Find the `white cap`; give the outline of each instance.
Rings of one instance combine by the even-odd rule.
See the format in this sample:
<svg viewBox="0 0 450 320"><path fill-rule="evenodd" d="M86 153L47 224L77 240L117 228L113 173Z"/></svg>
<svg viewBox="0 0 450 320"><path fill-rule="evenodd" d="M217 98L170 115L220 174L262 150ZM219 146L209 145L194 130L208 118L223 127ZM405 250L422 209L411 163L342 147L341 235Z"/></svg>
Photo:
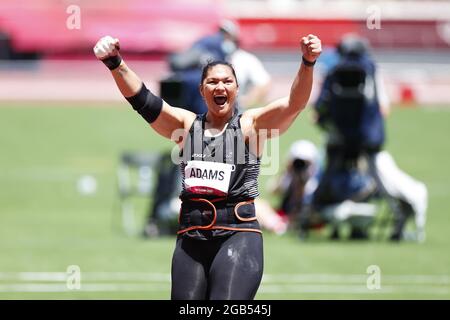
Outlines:
<svg viewBox="0 0 450 320"><path fill-rule="evenodd" d="M220 30L229 34L232 38L237 40L239 38L239 34L240 32L238 24L231 20L225 19L220 22Z"/></svg>
<svg viewBox="0 0 450 320"><path fill-rule="evenodd" d="M318 150L316 146L311 142L307 140L298 140L292 144L289 152L289 156L291 160L297 159L301 159L313 163L317 161L318 159Z"/></svg>

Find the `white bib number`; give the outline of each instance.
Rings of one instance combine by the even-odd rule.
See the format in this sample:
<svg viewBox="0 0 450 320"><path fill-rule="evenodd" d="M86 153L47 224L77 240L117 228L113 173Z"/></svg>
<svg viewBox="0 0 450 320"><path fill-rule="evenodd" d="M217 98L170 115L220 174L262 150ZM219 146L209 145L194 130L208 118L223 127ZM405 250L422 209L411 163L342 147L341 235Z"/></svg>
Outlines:
<svg viewBox="0 0 450 320"><path fill-rule="evenodd" d="M186 191L198 194L204 194L222 196L226 196L228 193L229 184L230 182L231 172L235 170L235 165L232 165L223 163L193 160L188 162L185 168L185 183Z"/></svg>

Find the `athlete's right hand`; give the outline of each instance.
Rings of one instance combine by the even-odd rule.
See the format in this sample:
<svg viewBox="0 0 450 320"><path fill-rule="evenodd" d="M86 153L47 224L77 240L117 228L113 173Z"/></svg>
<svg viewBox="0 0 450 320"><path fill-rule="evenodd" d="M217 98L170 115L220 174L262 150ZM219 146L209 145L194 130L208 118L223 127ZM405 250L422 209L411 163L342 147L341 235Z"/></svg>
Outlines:
<svg viewBox="0 0 450 320"><path fill-rule="evenodd" d="M111 57L119 55L120 45L119 46L119 41L117 38L113 38L110 36L105 36L100 39L96 44L93 50L96 56L99 60L103 60L109 57Z"/></svg>
<svg viewBox="0 0 450 320"><path fill-rule="evenodd" d="M98 41L93 50L97 58L103 62L110 70L113 70L120 66L122 59L119 53L120 47L119 40L110 36L105 36Z"/></svg>

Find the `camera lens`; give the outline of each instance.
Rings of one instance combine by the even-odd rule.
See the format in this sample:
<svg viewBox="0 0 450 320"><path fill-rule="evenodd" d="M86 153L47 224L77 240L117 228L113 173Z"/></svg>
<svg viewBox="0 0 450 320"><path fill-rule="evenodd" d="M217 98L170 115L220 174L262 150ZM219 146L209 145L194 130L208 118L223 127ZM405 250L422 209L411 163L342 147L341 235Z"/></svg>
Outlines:
<svg viewBox="0 0 450 320"><path fill-rule="evenodd" d="M307 162L301 159L295 159L293 162L293 167L295 171L300 171L304 170L307 166Z"/></svg>

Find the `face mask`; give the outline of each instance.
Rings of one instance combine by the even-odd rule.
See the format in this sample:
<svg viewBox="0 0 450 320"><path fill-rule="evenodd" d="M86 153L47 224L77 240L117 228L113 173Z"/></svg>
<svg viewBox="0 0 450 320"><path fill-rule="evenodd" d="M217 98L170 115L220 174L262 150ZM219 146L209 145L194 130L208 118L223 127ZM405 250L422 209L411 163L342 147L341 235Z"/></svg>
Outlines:
<svg viewBox="0 0 450 320"><path fill-rule="evenodd" d="M222 49L226 55L229 55L233 53L237 48L236 44L233 41L229 40L224 40L222 43Z"/></svg>

